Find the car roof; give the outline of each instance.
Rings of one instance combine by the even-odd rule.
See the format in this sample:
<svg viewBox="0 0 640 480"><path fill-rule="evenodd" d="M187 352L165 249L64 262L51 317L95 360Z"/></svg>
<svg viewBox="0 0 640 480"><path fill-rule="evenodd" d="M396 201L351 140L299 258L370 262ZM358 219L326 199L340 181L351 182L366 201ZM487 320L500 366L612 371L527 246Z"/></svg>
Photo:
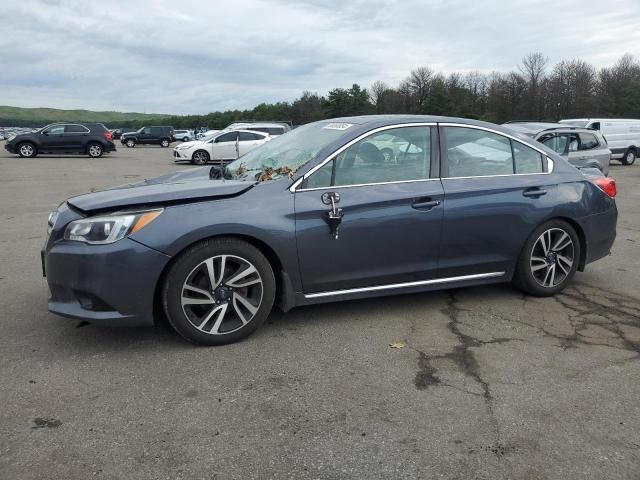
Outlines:
<svg viewBox="0 0 640 480"><path fill-rule="evenodd" d="M502 125L511 130L533 136L546 131L554 131L558 130L569 131L574 131L593 132L593 129L585 127L581 127L558 123L540 122L508 122Z"/></svg>

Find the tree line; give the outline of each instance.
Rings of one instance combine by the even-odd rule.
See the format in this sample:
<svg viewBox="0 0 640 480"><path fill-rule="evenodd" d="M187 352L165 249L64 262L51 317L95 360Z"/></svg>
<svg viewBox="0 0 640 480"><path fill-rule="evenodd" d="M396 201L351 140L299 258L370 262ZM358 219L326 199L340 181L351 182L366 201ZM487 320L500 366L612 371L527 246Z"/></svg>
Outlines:
<svg viewBox="0 0 640 480"><path fill-rule="evenodd" d="M640 118L640 63L631 55L625 54L612 66L599 69L581 59L563 60L552 65L541 52L527 54L513 71L484 73L477 71L472 72L443 74L425 66L414 69L397 85L393 86L381 81L376 81L366 89L355 83L349 88L335 88L326 95L306 91L296 100L260 104L252 109L215 112L204 115L169 116L165 118L153 118L154 124L172 125L176 128L205 127L219 129L241 120L270 120L289 121L295 125L333 117L370 114L425 114L464 117L500 123L510 120L529 120L556 121L562 118L597 117ZM150 122L136 117L128 121L106 122L108 127L138 127Z"/></svg>
<svg viewBox="0 0 640 480"><path fill-rule="evenodd" d="M211 113L207 115L170 117L166 121L177 128L204 125L214 128L222 128L232 122L242 120L287 120L297 124L341 116L371 114L426 114L465 117L500 123L510 120L529 120L556 121L562 118L599 117L640 118L640 62L627 53L612 66L599 69L580 59L564 60L552 65L542 53L536 52L525 56L515 70L507 73L499 72L483 73L477 72L442 74L426 66L414 69L396 87L377 80L367 89L355 84L348 88L335 88L325 96L307 91L291 102L263 103L250 110Z"/></svg>

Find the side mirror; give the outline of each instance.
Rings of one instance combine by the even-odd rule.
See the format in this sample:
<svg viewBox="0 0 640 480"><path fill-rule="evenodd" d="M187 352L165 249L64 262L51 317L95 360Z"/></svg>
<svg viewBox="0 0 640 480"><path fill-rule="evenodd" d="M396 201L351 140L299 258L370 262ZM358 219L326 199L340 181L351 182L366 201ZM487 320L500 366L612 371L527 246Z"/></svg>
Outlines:
<svg viewBox="0 0 640 480"><path fill-rule="evenodd" d="M209 175L210 179L216 180L219 179L223 178L223 170L221 167L217 166L212 166L210 169Z"/></svg>

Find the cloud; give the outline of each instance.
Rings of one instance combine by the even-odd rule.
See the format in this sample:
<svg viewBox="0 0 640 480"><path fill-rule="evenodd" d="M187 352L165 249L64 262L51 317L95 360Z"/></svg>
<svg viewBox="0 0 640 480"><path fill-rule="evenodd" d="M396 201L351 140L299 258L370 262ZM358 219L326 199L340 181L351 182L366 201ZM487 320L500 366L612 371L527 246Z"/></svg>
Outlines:
<svg viewBox="0 0 640 480"><path fill-rule="evenodd" d="M312 0L245 0L241 2L156 1L148 0L133 2L113 0L107 4L72 0L66 1L4 0L3 5L3 33L0 37L0 104L171 113L204 113L216 110L249 108L259 103L295 99L304 89L326 93L329 89L358 83L365 86L379 79L395 85L416 66L427 65L442 72L512 70L528 52L541 51L553 61L579 57L599 67L611 65L624 53L638 51L640 32L634 22L640 15L640 4L635 0L617 1L616 8L602 13L601 2L573 0L562 2L548 0L503 2L496 0L472 2L457 0L352 1Z"/></svg>

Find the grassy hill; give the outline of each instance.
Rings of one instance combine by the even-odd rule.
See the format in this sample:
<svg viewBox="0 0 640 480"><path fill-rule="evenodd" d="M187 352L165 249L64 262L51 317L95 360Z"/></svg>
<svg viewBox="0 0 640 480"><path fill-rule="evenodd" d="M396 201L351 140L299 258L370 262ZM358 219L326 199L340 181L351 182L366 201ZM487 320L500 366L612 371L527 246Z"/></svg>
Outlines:
<svg viewBox="0 0 640 480"><path fill-rule="evenodd" d="M36 127L55 122L97 122L104 123L107 127L130 126L135 126L164 119L170 115L160 114L148 114L132 112L99 111L79 110L67 110L48 108L26 108L6 106L0 106L0 126L25 126Z"/></svg>

